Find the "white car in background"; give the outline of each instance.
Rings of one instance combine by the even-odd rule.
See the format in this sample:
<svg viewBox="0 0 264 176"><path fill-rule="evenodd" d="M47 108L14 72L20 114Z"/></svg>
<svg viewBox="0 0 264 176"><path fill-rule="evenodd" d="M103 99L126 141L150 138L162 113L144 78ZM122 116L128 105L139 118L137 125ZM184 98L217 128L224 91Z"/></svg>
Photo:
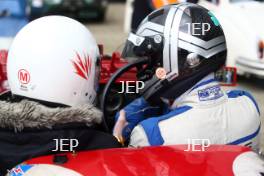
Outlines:
<svg viewBox="0 0 264 176"><path fill-rule="evenodd" d="M252 74L264 78L264 0L200 0L199 4L210 10L218 19L224 30L226 37L227 42L228 54L227 66L235 66L238 70L238 74L243 75L248 75Z"/></svg>

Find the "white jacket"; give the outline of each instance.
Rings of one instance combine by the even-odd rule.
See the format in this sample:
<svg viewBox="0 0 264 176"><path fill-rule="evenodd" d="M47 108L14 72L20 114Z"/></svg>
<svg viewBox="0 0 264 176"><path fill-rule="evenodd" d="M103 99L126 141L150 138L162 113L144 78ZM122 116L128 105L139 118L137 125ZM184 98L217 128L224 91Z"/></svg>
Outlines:
<svg viewBox="0 0 264 176"><path fill-rule="evenodd" d="M143 121L134 128L131 134L130 141L131 146L167 145L178 144L187 144L188 140L197 139L206 139L212 144L225 144L244 145L251 146L252 148L257 150L259 148L260 116L258 105L252 96L247 92L240 90L234 90L227 92L223 91L219 84L212 76L208 76L197 84L193 88L176 100L172 106L174 108L168 113L159 117L149 118Z"/></svg>

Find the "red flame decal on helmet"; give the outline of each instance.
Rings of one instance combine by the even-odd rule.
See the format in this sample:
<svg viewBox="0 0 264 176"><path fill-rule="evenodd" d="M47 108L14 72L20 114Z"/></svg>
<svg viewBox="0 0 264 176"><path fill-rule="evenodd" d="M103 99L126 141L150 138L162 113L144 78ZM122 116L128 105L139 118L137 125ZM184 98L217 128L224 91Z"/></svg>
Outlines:
<svg viewBox="0 0 264 176"><path fill-rule="evenodd" d="M92 64L91 59L89 56L84 54L84 58L83 60L77 52L76 55L77 56L76 61L72 61L76 72L75 73L81 77L87 80L88 80L91 70L91 68Z"/></svg>

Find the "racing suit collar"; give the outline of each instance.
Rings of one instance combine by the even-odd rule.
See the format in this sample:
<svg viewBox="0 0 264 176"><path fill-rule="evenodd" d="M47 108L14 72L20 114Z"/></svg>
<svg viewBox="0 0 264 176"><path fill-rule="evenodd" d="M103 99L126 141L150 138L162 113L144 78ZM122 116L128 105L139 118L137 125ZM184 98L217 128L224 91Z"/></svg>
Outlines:
<svg viewBox="0 0 264 176"><path fill-rule="evenodd" d="M200 104L198 105L202 105L206 104L207 105L212 103L212 101L221 101L223 98L220 97L226 97L221 88L219 82L215 80L215 78L214 73L211 73L205 77L191 88L175 100L171 106L170 109L174 109L181 106L188 105L194 106ZM214 90L214 89L219 92L219 95L216 97L207 97L209 98L203 97L211 88L213 92Z"/></svg>

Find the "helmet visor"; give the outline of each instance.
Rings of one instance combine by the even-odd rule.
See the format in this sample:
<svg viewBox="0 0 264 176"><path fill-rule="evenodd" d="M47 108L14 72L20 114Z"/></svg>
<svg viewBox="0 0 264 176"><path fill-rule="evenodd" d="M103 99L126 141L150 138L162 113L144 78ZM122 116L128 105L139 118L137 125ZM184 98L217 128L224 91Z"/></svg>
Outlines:
<svg viewBox="0 0 264 176"><path fill-rule="evenodd" d="M139 57L139 53L138 55L135 51L136 48L141 46L144 42L145 41L145 37L142 37L135 34L134 33L130 33L125 45L122 52L122 58L135 58Z"/></svg>

